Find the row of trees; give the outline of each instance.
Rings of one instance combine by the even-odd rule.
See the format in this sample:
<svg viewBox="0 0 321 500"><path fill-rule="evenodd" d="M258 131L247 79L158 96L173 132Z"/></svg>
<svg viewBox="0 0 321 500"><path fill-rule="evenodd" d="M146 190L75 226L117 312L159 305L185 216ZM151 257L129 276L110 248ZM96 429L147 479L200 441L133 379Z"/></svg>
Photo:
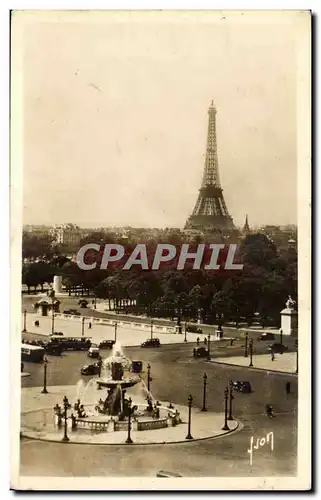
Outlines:
<svg viewBox="0 0 321 500"><path fill-rule="evenodd" d="M127 271L118 268L103 270L97 268L91 271L81 270L76 263L62 255L57 255L42 261L23 265L22 281L28 288L51 283L55 274L62 275L64 285L71 295L76 290L82 289L83 293L90 293L98 298L105 299L118 310L141 312L147 312L150 316L169 317L177 317L178 323L183 319L188 320L200 316L206 322L223 323L230 321L245 321L250 325L255 317L259 317L263 327L268 322L278 326L281 311L289 294L296 299L297 293L297 251L292 248L281 254L270 240L261 234L247 236L240 244L239 256L244 264L243 270L232 273L225 271L211 271L186 269L181 271L169 268L152 271L143 271L137 267ZM101 234L94 233L83 242L102 242ZM105 238L103 243L112 242Z"/></svg>

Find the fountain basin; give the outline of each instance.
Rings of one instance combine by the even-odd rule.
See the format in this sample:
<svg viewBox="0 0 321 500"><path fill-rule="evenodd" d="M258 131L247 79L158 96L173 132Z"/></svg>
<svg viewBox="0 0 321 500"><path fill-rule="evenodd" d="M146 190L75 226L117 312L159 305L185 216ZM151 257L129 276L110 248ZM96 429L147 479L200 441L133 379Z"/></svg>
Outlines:
<svg viewBox="0 0 321 500"><path fill-rule="evenodd" d="M101 388L102 387L111 388L122 387L120 388L125 389L131 387L132 387L142 380L139 376L134 376L132 377L127 377L120 380L116 380L104 378L100 378L96 380L97 385Z"/></svg>
<svg viewBox="0 0 321 500"><path fill-rule="evenodd" d="M117 416L101 415L94 414L94 406L86 407L87 417L79 418L75 417L74 421L76 425L73 430L77 432L77 429L86 430L97 432L105 432L126 431L128 428L128 419L120 421ZM139 431L160 429L177 425L181 422L180 417L175 414L175 410L171 411L167 406L159 406L160 414L160 418L154 419L150 416L144 413L146 405L138 404L137 416L132 417L131 424L131 429ZM68 422L70 429L72 422L69 416Z"/></svg>

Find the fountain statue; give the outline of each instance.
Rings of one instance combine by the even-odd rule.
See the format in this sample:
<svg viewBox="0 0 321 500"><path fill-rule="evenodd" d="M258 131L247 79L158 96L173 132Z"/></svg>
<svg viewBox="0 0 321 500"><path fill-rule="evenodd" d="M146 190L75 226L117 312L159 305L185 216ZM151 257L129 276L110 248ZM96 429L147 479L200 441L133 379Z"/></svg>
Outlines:
<svg viewBox="0 0 321 500"><path fill-rule="evenodd" d="M125 397L126 389L135 385L142 379L137 375L124 378L124 369L130 370L131 366L131 361L124 356L121 346L118 344L113 345L113 354L103 362L103 371L109 373L109 377L102 377L97 380L98 389L104 387L108 389L107 398L103 401L101 398L95 409L101 414L116 416L121 420L128 416L128 401Z"/></svg>

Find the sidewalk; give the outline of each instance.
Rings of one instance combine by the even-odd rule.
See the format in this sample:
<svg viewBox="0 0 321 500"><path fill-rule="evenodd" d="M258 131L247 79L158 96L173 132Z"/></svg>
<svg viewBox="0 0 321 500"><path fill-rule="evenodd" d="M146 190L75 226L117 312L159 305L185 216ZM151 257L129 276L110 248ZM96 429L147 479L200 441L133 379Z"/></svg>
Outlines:
<svg viewBox="0 0 321 500"><path fill-rule="evenodd" d="M54 417L53 408L56 403L60 403L65 395L71 403L77 400L77 386L54 386L48 388L48 394L41 394L41 388L37 387L21 389L21 434L25 437L39 440L61 442L63 434L63 429L58 430L54 424ZM132 431L133 445L184 443L222 436L230 433L243 426L236 420L228 421L229 430L222 430L224 419L224 413L202 412L196 408L192 408L191 432L193 436L191 440L186 440L188 415L188 407L173 404L180 413L183 422L175 427L140 431ZM104 444L113 445L125 444L128 431L98 432L80 430L72 431L69 428L68 432L70 443L98 445ZM96 402L102 393L94 389L91 394L91 400ZM162 405L167 406L169 402L161 402Z"/></svg>
<svg viewBox="0 0 321 500"><path fill-rule="evenodd" d="M295 374L296 370L296 353L285 353L283 354L276 354L274 361L271 360L271 356L268 354L253 355L253 369L258 369L268 371L274 371L292 374ZM221 363L225 364L238 366L249 367L250 357L238 356L236 357L221 357L212 359L211 363Z"/></svg>

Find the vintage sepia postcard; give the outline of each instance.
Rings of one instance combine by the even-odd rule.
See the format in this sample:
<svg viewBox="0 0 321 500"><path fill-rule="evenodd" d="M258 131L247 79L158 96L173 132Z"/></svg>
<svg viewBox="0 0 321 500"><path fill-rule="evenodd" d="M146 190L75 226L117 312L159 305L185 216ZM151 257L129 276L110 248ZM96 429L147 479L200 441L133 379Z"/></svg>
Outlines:
<svg viewBox="0 0 321 500"><path fill-rule="evenodd" d="M20 490L305 490L311 489L311 212L311 103L311 16L309 11L12 11L11 22L11 489Z"/></svg>

